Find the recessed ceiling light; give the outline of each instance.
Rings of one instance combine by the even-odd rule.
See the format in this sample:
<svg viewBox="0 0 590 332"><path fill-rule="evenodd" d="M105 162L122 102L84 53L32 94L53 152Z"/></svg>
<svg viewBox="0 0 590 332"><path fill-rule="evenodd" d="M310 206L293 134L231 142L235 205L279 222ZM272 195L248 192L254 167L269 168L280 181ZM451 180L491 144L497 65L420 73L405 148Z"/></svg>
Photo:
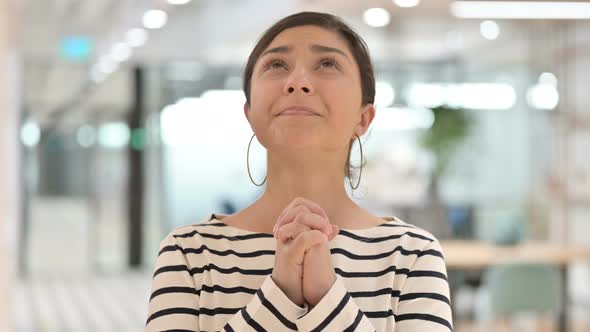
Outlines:
<svg viewBox="0 0 590 332"><path fill-rule="evenodd" d="M145 29L139 28L133 28L135 29L130 29L126 34L125 36L126 42L130 47L138 47L142 46L146 43L148 36L147 37L147 32Z"/></svg>
<svg viewBox="0 0 590 332"><path fill-rule="evenodd" d="M173 5L181 5L189 3L192 0L167 0L167 2Z"/></svg>
<svg viewBox="0 0 590 332"><path fill-rule="evenodd" d="M388 11L382 8L371 8L366 10L363 16L364 20L369 26L376 27L382 27L387 25L390 21L390 15Z"/></svg>
<svg viewBox="0 0 590 332"><path fill-rule="evenodd" d="M538 83L527 90L527 103L532 107L542 110L552 110L556 108L559 103L559 94L556 87L550 84L544 83Z"/></svg>
<svg viewBox="0 0 590 332"><path fill-rule="evenodd" d="M108 56L104 56L100 61L98 65L99 70L104 74L108 75L112 73L117 69L118 65L113 59Z"/></svg>
<svg viewBox="0 0 590 332"><path fill-rule="evenodd" d="M557 78L555 74L548 72L544 72L539 76L538 81L540 83L547 84L555 86L557 86L558 79Z"/></svg>
<svg viewBox="0 0 590 332"><path fill-rule="evenodd" d="M481 18L508 19L590 19L590 3L586 2L575 2L557 1L551 2L529 1L454 1L450 7L451 13L455 16L461 18Z"/></svg>
<svg viewBox="0 0 590 332"><path fill-rule="evenodd" d="M160 10L149 10L143 15L142 22L145 28L150 29L158 29L163 27L167 22L167 12Z"/></svg>
<svg viewBox="0 0 590 332"><path fill-rule="evenodd" d="M131 50L129 46L125 43L120 43L114 44L111 50L110 55L114 60L118 62L122 62L127 60L130 58L131 54Z"/></svg>
<svg viewBox="0 0 590 332"><path fill-rule="evenodd" d="M500 29L497 23L493 21L489 20L485 20L487 21L483 21L480 25L480 32L483 37L489 40L493 40L497 39L500 33Z"/></svg>
<svg viewBox="0 0 590 332"><path fill-rule="evenodd" d="M420 2L420 0L394 0L394 3L400 7L404 8L408 8L417 6Z"/></svg>

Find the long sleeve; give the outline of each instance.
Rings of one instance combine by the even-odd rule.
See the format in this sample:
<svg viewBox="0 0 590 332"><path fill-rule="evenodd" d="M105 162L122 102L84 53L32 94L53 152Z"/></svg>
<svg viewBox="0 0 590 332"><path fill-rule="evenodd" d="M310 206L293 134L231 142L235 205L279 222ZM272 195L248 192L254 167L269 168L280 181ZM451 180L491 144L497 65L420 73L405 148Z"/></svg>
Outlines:
<svg viewBox="0 0 590 332"><path fill-rule="evenodd" d="M178 244L172 235L168 235L160 244L160 250L156 262L152 282L152 290L148 307L148 315L145 331L163 331L168 330L191 331L199 331L199 308L200 288L196 287L194 275L197 272L192 270L182 248Z"/></svg>
<svg viewBox="0 0 590 332"><path fill-rule="evenodd" d="M437 252L441 255L422 255L418 257L409 271L405 282L400 292L397 306L395 310L396 332L420 332L424 331L435 332L447 332L452 331L452 318L450 302L449 287L445 264L440 243L435 239L424 248L421 252Z"/></svg>
<svg viewBox="0 0 590 332"><path fill-rule="evenodd" d="M374 332L376 329L356 304L347 290L340 276L336 274L336 280L332 286L316 306L311 309L308 314L298 319L296 323L299 331L345 331Z"/></svg>
<svg viewBox="0 0 590 332"><path fill-rule="evenodd" d="M337 279L314 308L301 307L291 301L272 279L271 275L275 260L276 240L269 234L247 231L228 226L213 218L200 223L179 227L162 240L155 264L145 330L150 331L339 331L448 332L452 330L452 323L448 284L442 251L437 240L425 231L393 218L383 225L366 230L342 231L333 243L332 254Z"/></svg>
<svg viewBox="0 0 590 332"><path fill-rule="evenodd" d="M308 312L308 305L301 307L291 301L276 284L269 274L252 300L224 326L224 331L297 331L296 320Z"/></svg>
<svg viewBox="0 0 590 332"><path fill-rule="evenodd" d="M173 236L169 235L161 243L152 282L152 292L148 308L148 318L146 324L146 331L164 331L168 330L183 331L201 331L199 324L199 315L214 315L218 313L227 313L227 308L200 308L202 284L201 274L208 269L206 260L202 251L181 247ZM295 321L308 311L308 306L301 307L292 302L273 281L269 274L260 287L251 298L248 304L235 312L222 329L226 331L291 331L298 330ZM191 264L200 266L191 266L184 252L191 252Z"/></svg>

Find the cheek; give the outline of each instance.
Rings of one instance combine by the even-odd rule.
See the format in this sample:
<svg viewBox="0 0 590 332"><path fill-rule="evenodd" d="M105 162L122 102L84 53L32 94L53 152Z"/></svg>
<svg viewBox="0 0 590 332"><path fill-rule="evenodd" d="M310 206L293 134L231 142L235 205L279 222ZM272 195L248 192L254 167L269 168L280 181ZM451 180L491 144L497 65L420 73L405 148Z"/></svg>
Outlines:
<svg viewBox="0 0 590 332"><path fill-rule="evenodd" d="M261 111L265 110L269 110L274 100L280 95L281 91L279 84L271 84L268 82L262 81L257 82L252 83L250 99L254 110Z"/></svg>
<svg viewBox="0 0 590 332"><path fill-rule="evenodd" d="M256 133L260 142L266 141L266 138L269 125L272 120L271 116L274 110L272 108L277 98L277 93L272 91L277 89L271 84L264 82L253 82L251 87L250 102L250 112L249 117L251 126Z"/></svg>
<svg viewBox="0 0 590 332"><path fill-rule="evenodd" d="M333 82L336 84L329 84L323 87L321 91L322 98L330 112L333 113L339 122L350 121L354 111L358 109L358 104L359 106L361 97L359 93L357 93L356 89L351 88L351 84L341 84L338 82Z"/></svg>
<svg viewBox="0 0 590 332"><path fill-rule="evenodd" d="M357 122L359 106L361 103L361 95L357 88L348 82L330 82L334 84L328 84L323 86L321 91L322 99L329 111L329 121L331 129L330 131L336 140L346 140L352 133Z"/></svg>
<svg viewBox="0 0 590 332"><path fill-rule="evenodd" d="M360 87L356 83L349 79L337 79L335 80L328 80L321 82L321 86L320 88L325 99L327 99L330 103L339 104L347 104L351 107L355 107L361 104L361 94Z"/></svg>

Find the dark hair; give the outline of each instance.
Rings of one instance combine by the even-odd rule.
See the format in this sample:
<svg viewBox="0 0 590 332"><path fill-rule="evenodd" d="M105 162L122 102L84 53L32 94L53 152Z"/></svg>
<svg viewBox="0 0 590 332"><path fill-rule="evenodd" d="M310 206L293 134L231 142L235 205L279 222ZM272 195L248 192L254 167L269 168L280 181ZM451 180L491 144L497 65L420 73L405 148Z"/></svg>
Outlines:
<svg viewBox="0 0 590 332"><path fill-rule="evenodd" d="M270 45L277 35L287 29L300 26L317 26L336 33L345 40L359 68L362 98L361 105L373 104L375 95L375 83L374 72L367 46L363 39L339 18L331 14L315 12L301 12L284 18L279 21L266 30L262 36L258 41L250 54L244 71L243 82L243 88L246 98L247 103L250 104L251 81L254 68L258 59L264 50ZM349 161L351 149L354 142L353 140L349 146L345 168L345 176L351 177Z"/></svg>
<svg viewBox="0 0 590 332"><path fill-rule="evenodd" d="M243 88L246 98L248 104L250 104L251 80L256 62L264 50L269 46L276 36L286 29L301 26L311 25L320 27L336 33L346 41L351 52L359 68L359 72L361 81L362 101L362 105L371 104L374 102L375 90L375 83L373 67L369 55L368 48L364 40L339 18L331 14L315 12L301 12L289 16L282 19L266 30L253 49L249 57L244 71L243 82Z"/></svg>

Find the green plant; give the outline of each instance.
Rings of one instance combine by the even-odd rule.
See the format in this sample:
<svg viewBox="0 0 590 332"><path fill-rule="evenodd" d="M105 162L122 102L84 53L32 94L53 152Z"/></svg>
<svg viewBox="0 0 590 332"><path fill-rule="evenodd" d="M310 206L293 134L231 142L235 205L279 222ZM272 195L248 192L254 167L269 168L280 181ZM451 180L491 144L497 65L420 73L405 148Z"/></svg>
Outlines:
<svg viewBox="0 0 590 332"><path fill-rule="evenodd" d="M471 119L464 109L443 105L431 109L434 116L434 122L431 128L425 132L421 138L421 142L424 148L431 151L436 156L436 166L433 172L433 180L435 181L445 172L454 153L468 134L471 124Z"/></svg>

